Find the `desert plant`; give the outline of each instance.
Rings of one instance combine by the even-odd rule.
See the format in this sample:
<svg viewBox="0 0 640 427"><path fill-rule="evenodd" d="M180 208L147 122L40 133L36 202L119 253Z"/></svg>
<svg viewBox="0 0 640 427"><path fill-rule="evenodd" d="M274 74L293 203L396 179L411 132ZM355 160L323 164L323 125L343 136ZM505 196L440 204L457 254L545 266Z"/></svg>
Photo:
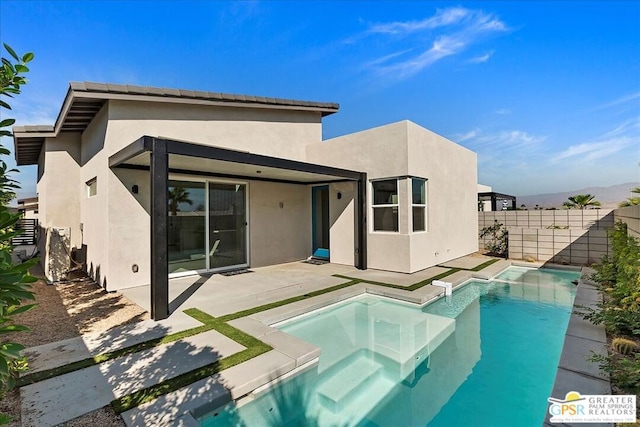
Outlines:
<svg viewBox="0 0 640 427"><path fill-rule="evenodd" d="M635 341L621 337L617 337L612 340L611 347L617 352L623 355L629 355L636 352L640 351L640 347Z"/></svg>
<svg viewBox="0 0 640 427"><path fill-rule="evenodd" d="M508 232L505 226L503 229L503 225L497 221L494 221L494 225L485 227L480 232L480 238L486 238L490 239L485 242L485 247L488 251L491 254L502 257L507 258L508 254Z"/></svg>

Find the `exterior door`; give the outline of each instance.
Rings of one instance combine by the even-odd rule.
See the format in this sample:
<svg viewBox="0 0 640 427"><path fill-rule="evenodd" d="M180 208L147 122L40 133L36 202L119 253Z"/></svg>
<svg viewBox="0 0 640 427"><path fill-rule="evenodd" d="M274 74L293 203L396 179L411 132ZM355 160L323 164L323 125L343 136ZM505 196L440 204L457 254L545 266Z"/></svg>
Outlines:
<svg viewBox="0 0 640 427"><path fill-rule="evenodd" d="M209 269L217 269L225 267L247 265L247 243L246 190L246 184L222 183L210 182L208 186L209 212L209 248L208 252L209 264Z"/></svg>
<svg viewBox="0 0 640 427"><path fill-rule="evenodd" d="M174 277L212 270L225 269L231 267L244 267L248 265L247 242L247 184L176 180L170 180L168 191L168 236L169 276Z"/></svg>
<svg viewBox="0 0 640 427"><path fill-rule="evenodd" d="M330 259L329 246L329 189L328 185L312 187L312 253L315 258Z"/></svg>

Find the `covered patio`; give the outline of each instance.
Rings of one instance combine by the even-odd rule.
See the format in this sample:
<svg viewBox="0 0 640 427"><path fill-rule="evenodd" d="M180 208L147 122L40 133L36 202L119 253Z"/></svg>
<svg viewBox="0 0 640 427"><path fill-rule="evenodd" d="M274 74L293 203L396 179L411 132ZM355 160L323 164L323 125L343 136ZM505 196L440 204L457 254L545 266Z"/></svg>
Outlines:
<svg viewBox="0 0 640 427"><path fill-rule="evenodd" d="M358 269L367 269L366 236L366 187L367 177L366 173L222 148L163 138L144 136L109 157L109 168L132 169L150 171L150 243L151 247L149 288L150 302L141 306L149 309L154 320L166 319L187 295L197 291L206 279L195 276L187 277L184 281L172 279L172 288L175 280L177 295L170 299L168 244L168 200L169 173L232 179L244 179L309 186L316 184L355 182L357 190L354 199L354 266Z"/></svg>

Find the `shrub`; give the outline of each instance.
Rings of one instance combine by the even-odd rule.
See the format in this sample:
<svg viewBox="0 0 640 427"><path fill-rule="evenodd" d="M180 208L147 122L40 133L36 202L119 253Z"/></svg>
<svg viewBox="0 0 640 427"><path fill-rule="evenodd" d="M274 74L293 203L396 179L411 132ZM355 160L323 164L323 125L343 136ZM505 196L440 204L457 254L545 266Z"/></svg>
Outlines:
<svg viewBox="0 0 640 427"><path fill-rule="evenodd" d="M480 238L490 238L485 243L485 249L487 249L490 254L502 257L507 258L508 254L508 232L505 226L504 229L502 224L495 220L494 225L485 227L480 232Z"/></svg>
<svg viewBox="0 0 640 427"><path fill-rule="evenodd" d="M22 264L13 265L12 260L11 239L21 232L13 230L20 217L20 214L12 214L7 206L10 200L15 197L14 190L19 188L18 182L10 177L16 169L9 169L7 163L0 157L0 315L0 382L0 395L14 387L17 373L26 369L26 359L21 355L24 345L11 342L3 336L12 332L28 330L25 326L14 324L12 317L31 309L34 305L22 305L24 300L33 300L34 296L30 284L37 280L28 274L28 270L38 261L32 260ZM29 71L26 64L33 59L33 53L28 53L20 58L8 45L3 44L11 58L2 58L2 64L0 68L0 95L10 98L20 93L20 87L27 82L22 75ZM11 131L4 129L14 124L16 120L8 118L0 121L0 136L11 136ZM0 101L0 107L8 110L12 107L2 97ZM0 146L0 156L5 156L11 153L4 147Z"/></svg>
<svg viewBox="0 0 640 427"><path fill-rule="evenodd" d="M593 266L596 271L592 278L597 282L604 295L604 301L597 305L597 310L586 307L579 307L578 313L595 324L603 324L608 332L617 335L640 335L640 244L636 238L627 235L626 224L619 221L609 233L612 246L612 252L610 256L603 257L600 263Z"/></svg>

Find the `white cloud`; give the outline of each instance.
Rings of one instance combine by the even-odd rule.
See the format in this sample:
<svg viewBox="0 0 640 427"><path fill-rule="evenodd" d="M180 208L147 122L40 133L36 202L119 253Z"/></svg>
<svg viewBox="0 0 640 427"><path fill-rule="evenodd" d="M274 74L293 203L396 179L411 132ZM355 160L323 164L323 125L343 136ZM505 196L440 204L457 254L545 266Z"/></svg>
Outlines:
<svg viewBox="0 0 640 427"><path fill-rule="evenodd" d="M422 45L422 49L415 54L407 57L407 49L399 53L385 55L369 62L369 67L382 74L391 74L398 78L405 78L415 74L444 58L462 53L471 45L479 43L486 37L508 31L506 24L493 14L460 7L437 9L435 15L422 20L374 24L363 35L391 36L395 39L413 36L409 41L413 44L412 50L419 50L414 47ZM493 51L474 58L468 62L477 63L486 62L492 55Z"/></svg>
<svg viewBox="0 0 640 427"><path fill-rule="evenodd" d="M570 146L551 159L555 163L567 160L582 163L604 158L611 156L628 148L635 148L636 157L640 152L640 117L634 117L623 122L610 131L591 141L577 143Z"/></svg>
<svg viewBox="0 0 640 427"><path fill-rule="evenodd" d="M456 137L453 139L459 143L461 143L470 140L471 140L477 137L479 130L480 129L475 129Z"/></svg>
<svg viewBox="0 0 640 427"><path fill-rule="evenodd" d="M502 108L504 109L499 109L495 111L495 114L502 115L507 115L511 114L511 110Z"/></svg>
<svg viewBox="0 0 640 427"><path fill-rule="evenodd" d="M467 17L473 11L460 7L443 9L436 9L436 15L419 21L411 21L403 22L399 21L390 23L376 24L371 27L368 32L372 33L393 34L404 34L429 29L433 29L458 23Z"/></svg>
<svg viewBox="0 0 640 427"><path fill-rule="evenodd" d="M486 62L490 59L493 54L493 50L483 55L472 58L467 62L474 64L478 64Z"/></svg>
<svg viewBox="0 0 640 427"><path fill-rule="evenodd" d="M473 138L469 138L470 142L479 147L485 148L492 147L499 147L504 149L509 148L520 148L528 146L535 146L545 141L548 137L533 135L525 131L519 130L505 130L501 131L488 133L477 132Z"/></svg>
<svg viewBox="0 0 640 427"><path fill-rule="evenodd" d="M621 136L595 142L582 143L570 146L552 159L555 162L571 158L579 157L579 160L586 161L591 161L607 157L620 151L633 144L640 145L640 139L629 136Z"/></svg>
<svg viewBox="0 0 640 427"><path fill-rule="evenodd" d="M595 107L588 111L595 111L614 107L625 104L631 101L638 100L640 97L640 91L632 94L624 96L615 100Z"/></svg>

